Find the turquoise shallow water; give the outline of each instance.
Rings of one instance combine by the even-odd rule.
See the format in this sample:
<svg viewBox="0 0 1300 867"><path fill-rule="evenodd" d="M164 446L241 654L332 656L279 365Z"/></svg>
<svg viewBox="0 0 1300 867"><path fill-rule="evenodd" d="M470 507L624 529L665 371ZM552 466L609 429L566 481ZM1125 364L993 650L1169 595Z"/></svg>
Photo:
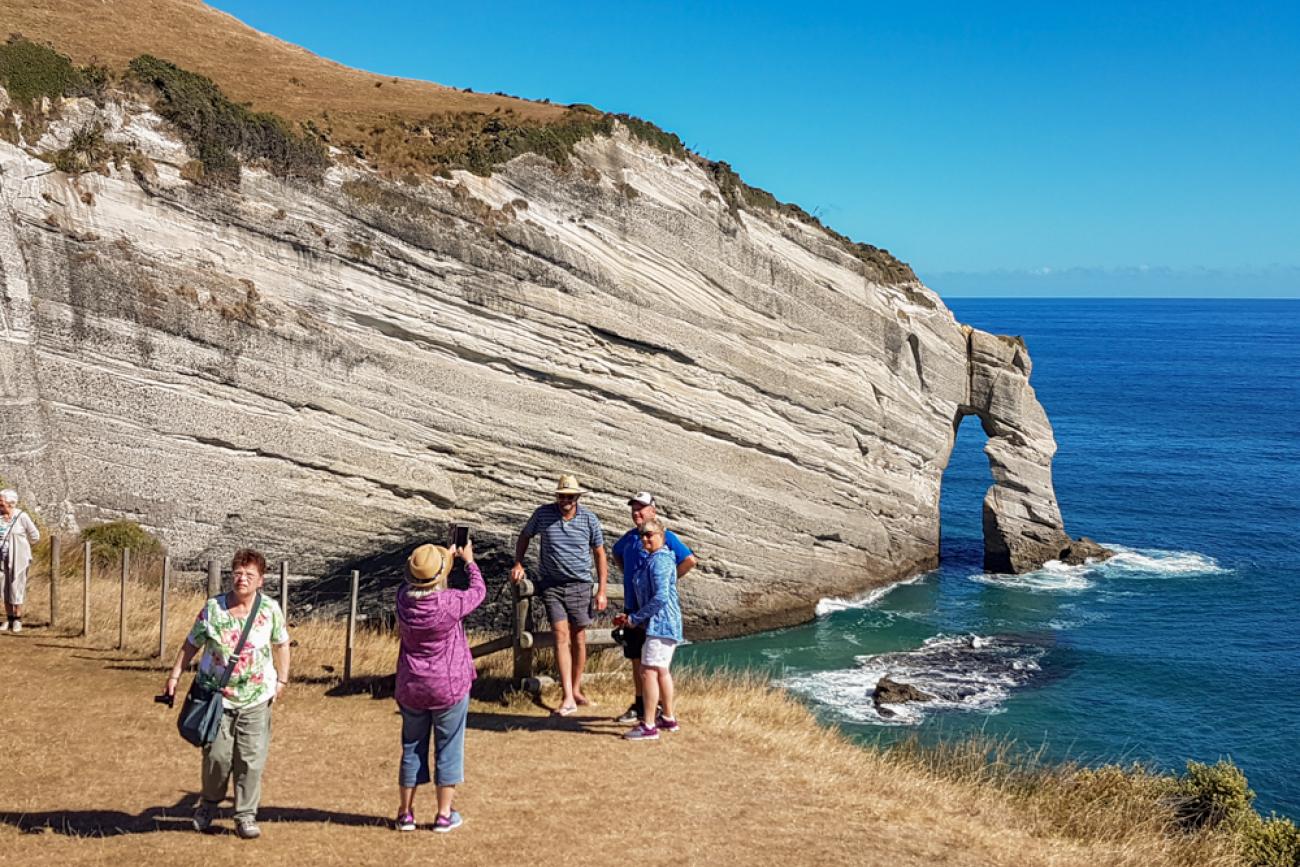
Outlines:
<svg viewBox="0 0 1300 867"><path fill-rule="evenodd" d="M1059 445L1054 478L1068 529L1122 549L1115 559L1098 567L1051 567L1024 577L985 576L981 570L980 503L990 480L978 423L964 422L944 481L941 568L869 600L824 600L817 621L798 628L683 648L681 661L761 669L808 701L821 717L867 739L954 737L973 732L1010 737L1055 759L1145 761L1168 770L1228 755L1247 772L1262 807L1300 818L1300 635L1295 604L1300 578L1300 301L986 300L951 301L958 319L989 331L1024 335L1034 361L1032 381L1053 422ZM887 672L938 694L945 700L885 720L876 714L869 696L877 678Z"/></svg>

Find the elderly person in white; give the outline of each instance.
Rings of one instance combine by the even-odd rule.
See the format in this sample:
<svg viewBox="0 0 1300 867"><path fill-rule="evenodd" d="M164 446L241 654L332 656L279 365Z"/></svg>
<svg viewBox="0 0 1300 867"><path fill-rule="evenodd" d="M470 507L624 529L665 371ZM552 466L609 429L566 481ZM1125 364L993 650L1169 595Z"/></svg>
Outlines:
<svg viewBox="0 0 1300 867"><path fill-rule="evenodd" d="M22 631L22 607L24 603L28 568L31 561L31 547L40 540L40 533L30 516L18 507L18 493L11 489L0 491L0 569L3 573L3 591L6 619L0 631L18 633Z"/></svg>

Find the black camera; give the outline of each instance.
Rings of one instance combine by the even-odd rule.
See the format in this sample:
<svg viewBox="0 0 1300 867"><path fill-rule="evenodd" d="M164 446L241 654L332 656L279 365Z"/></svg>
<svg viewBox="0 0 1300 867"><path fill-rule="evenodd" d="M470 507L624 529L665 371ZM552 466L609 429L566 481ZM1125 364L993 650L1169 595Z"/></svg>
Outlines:
<svg viewBox="0 0 1300 867"><path fill-rule="evenodd" d="M169 708L173 708L175 698L174 694L161 694L154 696L153 702L167 705Z"/></svg>

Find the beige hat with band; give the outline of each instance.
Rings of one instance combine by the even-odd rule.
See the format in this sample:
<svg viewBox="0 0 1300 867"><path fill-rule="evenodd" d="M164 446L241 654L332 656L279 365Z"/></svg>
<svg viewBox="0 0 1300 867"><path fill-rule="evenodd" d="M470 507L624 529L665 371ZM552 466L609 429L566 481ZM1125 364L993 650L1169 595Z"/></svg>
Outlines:
<svg viewBox="0 0 1300 867"><path fill-rule="evenodd" d="M452 554L447 548L431 544L423 544L416 548L408 558L406 580L415 589L431 589L445 584L453 564Z"/></svg>
<svg viewBox="0 0 1300 867"><path fill-rule="evenodd" d="M554 493L559 494L563 494L580 495L588 492L581 488L578 483L576 476L567 474L561 476Z"/></svg>

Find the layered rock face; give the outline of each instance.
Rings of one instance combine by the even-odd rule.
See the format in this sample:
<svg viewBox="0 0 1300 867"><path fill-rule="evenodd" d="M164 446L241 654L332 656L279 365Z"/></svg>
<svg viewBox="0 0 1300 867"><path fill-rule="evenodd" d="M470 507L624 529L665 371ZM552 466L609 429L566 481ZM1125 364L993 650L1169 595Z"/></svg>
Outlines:
<svg viewBox="0 0 1300 867"><path fill-rule="evenodd" d="M1069 547L1051 485L1052 430L1028 383L1029 359L1022 343L967 329L897 261L864 255L822 229L777 210L736 208L705 170L618 133L581 142L567 168L525 154L487 179L468 174L416 182L386 181L359 166L335 165L320 183L288 183L248 168L237 191L204 188L181 177L191 156L145 104L71 100L36 143L0 143L0 406L0 470L50 522L73 526L125 516L157 531L179 559L225 558L236 545L257 545L304 573L444 535L449 520L472 524L482 547L501 554L562 471L578 474L612 541L629 523L625 502L630 491L653 490L669 523L699 554L702 566L681 586L689 635L704 638L807 620L822 595L849 595L935 566L938 557L940 484L961 415L977 413L986 428L995 483L985 503L991 563L997 568L1029 569ZM92 122L133 157L98 173L66 175L33 155L56 150Z"/></svg>

